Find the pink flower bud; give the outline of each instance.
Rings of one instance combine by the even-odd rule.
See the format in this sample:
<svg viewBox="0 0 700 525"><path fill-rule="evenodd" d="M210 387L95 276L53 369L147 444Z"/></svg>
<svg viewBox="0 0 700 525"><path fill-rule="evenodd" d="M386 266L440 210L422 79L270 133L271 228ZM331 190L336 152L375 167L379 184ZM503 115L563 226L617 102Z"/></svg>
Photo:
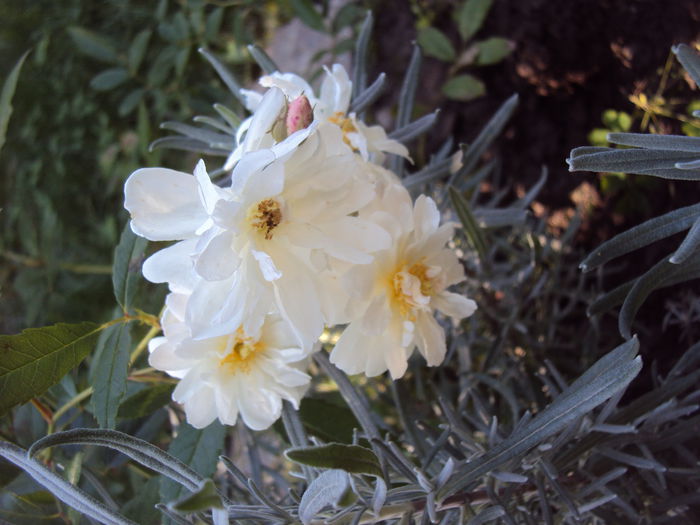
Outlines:
<svg viewBox="0 0 700 525"><path fill-rule="evenodd" d="M287 133L290 135L297 131L308 127L313 122L313 110L307 97L302 95L289 103L286 122Z"/></svg>

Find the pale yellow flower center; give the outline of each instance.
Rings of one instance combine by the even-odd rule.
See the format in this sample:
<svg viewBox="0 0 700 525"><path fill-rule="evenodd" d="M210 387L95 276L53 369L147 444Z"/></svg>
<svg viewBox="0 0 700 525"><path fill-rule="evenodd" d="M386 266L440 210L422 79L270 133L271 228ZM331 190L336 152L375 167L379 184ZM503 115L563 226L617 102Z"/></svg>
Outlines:
<svg viewBox="0 0 700 525"><path fill-rule="evenodd" d="M251 371L251 366L265 346L259 341L254 341L251 337L247 337L240 327L234 335L233 345L230 350L220 361L220 366L224 368L230 373L242 372L247 373ZM228 346L231 340L227 339L224 345Z"/></svg>
<svg viewBox="0 0 700 525"><path fill-rule="evenodd" d="M394 305L399 311L401 316L410 320L415 320L415 311L421 308L425 308L429 305L430 298L435 292L432 280L429 275L429 268L425 265L419 262L408 266L407 264L399 265L391 277L390 283L391 299Z"/></svg>
<svg viewBox="0 0 700 525"><path fill-rule="evenodd" d="M248 221L254 228L264 235L265 240L270 240L273 235L273 230L279 225L282 220L282 213L280 205L275 199L265 199L250 207L248 214Z"/></svg>
<svg viewBox="0 0 700 525"><path fill-rule="evenodd" d="M328 121L339 126L342 132L343 137L343 141L349 146L354 149L355 149L348 137L348 133L357 133L358 131L354 125L351 119L345 116L344 112L335 112L332 116L328 118Z"/></svg>

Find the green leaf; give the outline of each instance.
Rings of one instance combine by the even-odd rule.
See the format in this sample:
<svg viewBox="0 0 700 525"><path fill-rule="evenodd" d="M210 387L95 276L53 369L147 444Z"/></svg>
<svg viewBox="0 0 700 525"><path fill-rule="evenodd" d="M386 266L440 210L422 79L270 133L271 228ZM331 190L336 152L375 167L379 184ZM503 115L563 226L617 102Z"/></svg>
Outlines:
<svg viewBox="0 0 700 525"><path fill-rule="evenodd" d="M498 37L492 37L476 43L478 50L478 54L476 60L476 65L489 65L498 63L511 53L513 46L512 42L504 38Z"/></svg>
<svg viewBox="0 0 700 525"><path fill-rule="evenodd" d="M0 151L6 141L6 133L11 115L13 110L11 102L14 94L21 69L29 51L23 54L15 65L10 73L4 81L2 91L0 95Z"/></svg>
<svg viewBox="0 0 700 525"><path fill-rule="evenodd" d="M314 3L310 0L291 0L290 2L294 11L301 21L309 27L318 31L325 32L324 21L322 16L316 9Z"/></svg>
<svg viewBox="0 0 700 525"><path fill-rule="evenodd" d="M433 27L426 27L421 29L418 33L417 41L426 55L433 57L446 62L450 62L454 60L456 55L455 49L446 35L439 30Z"/></svg>
<svg viewBox="0 0 700 525"><path fill-rule="evenodd" d="M349 473L366 474L381 477L382 471L376 455L369 449L355 445L347 445L336 443L332 443L323 446L288 449L285 454L290 460L302 464L320 468L339 469Z"/></svg>
<svg viewBox="0 0 700 525"><path fill-rule="evenodd" d="M104 343L104 347L100 350L92 385L94 390L91 400L92 410L100 427L105 428L114 428L116 423L116 417L120 403L126 391L129 356L131 345L130 326L126 323L120 323L107 328Z"/></svg>
<svg viewBox="0 0 700 525"><path fill-rule="evenodd" d="M187 495L179 501L169 505L170 508L178 512L189 513L204 511L214 508L223 508L222 502L215 485L211 479L208 479L203 482L198 490L191 495Z"/></svg>
<svg viewBox="0 0 700 525"><path fill-rule="evenodd" d="M174 385L166 383L162 383L141 390L130 396L123 401L119 407L117 416L121 418L137 418L147 416L166 405L170 401Z"/></svg>
<svg viewBox="0 0 700 525"><path fill-rule="evenodd" d="M354 428L361 428L352 412L344 405L340 405L323 399L306 397L301 401L299 415L308 432L328 442L337 441L348 443L352 442Z"/></svg>
<svg viewBox="0 0 700 525"><path fill-rule="evenodd" d="M466 0L461 6L457 8L456 15L459 32L464 41L470 39L481 27L492 5L492 0Z"/></svg>
<svg viewBox="0 0 700 525"><path fill-rule="evenodd" d="M123 117L128 115L137 107L139 103L142 99L144 94L144 88L137 88L129 93L122 101L118 107L118 111L119 115Z"/></svg>
<svg viewBox="0 0 700 525"><path fill-rule="evenodd" d="M115 299L126 313L131 306L137 282L141 274L141 265L143 261L143 254L148 241L134 234L130 227L128 222L122 231L121 237L119 243L115 249L112 278Z"/></svg>
<svg viewBox="0 0 700 525"><path fill-rule="evenodd" d="M442 87L443 93L449 98L462 101L468 101L484 95L486 91L485 86L481 80L469 74L464 74L455 77L447 81Z"/></svg>
<svg viewBox="0 0 700 525"><path fill-rule="evenodd" d="M97 91L106 91L114 88L124 83L129 77L128 71L122 67L108 69L103 71L90 80L90 86Z"/></svg>
<svg viewBox="0 0 700 525"><path fill-rule="evenodd" d="M481 228L478 224L472 213L468 202L461 193L453 187L449 187L449 194L452 205L464 228L467 236L471 243L477 251L482 264L485 264L487 260L487 248L485 239Z"/></svg>
<svg viewBox="0 0 700 525"><path fill-rule="evenodd" d="M349 475L341 470L330 470L320 474L309 486L303 495L299 504L299 517L304 525L310 524L315 516L325 507L335 505L339 503L348 490L349 486Z"/></svg>
<svg viewBox="0 0 700 525"><path fill-rule="evenodd" d="M145 55L146 49L152 33L150 29L145 29L137 34L134 38L132 43L129 48L128 53L128 62L129 70L134 74L139 68Z"/></svg>
<svg viewBox="0 0 700 525"><path fill-rule="evenodd" d="M39 328L30 328L17 335L0 335L0 415L15 405L23 403L41 394L57 382L70 370L79 364L93 348L101 327L93 323L86 322L77 324L60 324Z"/></svg>
<svg viewBox="0 0 700 525"><path fill-rule="evenodd" d="M113 44L103 37L91 31L81 27L76 26L72 26L67 29L70 36L76 45L79 51L88 56L105 62L114 63L118 62L118 56Z"/></svg>
<svg viewBox="0 0 700 525"><path fill-rule="evenodd" d="M221 452L227 428L216 421L203 429L196 429L187 423L182 423L178 429L178 435L172 442L168 451L170 455L178 459L202 476L207 477L214 473L218 457ZM160 485L160 495L161 501L173 501L181 499L185 489L179 484L169 479L163 478Z"/></svg>

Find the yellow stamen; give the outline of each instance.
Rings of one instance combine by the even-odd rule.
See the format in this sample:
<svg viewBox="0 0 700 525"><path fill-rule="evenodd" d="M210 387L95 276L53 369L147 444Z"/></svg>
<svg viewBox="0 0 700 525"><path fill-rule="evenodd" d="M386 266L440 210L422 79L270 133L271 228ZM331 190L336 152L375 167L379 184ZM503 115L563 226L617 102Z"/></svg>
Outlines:
<svg viewBox="0 0 700 525"><path fill-rule="evenodd" d="M343 136L343 140L347 145L356 150L353 146L351 142L348 137L348 133L357 133L358 131L354 125L351 119L345 116L344 112L335 112L332 116L328 118L328 121L339 126L341 129Z"/></svg>
<svg viewBox="0 0 700 525"><path fill-rule="evenodd" d="M250 372L251 366L256 357L263 348L262 343L246 336L240 327L234 335L235 339L232 347L229 353L220 360L220 366L225 367L229 373L235 373L239 371L246 373Z"/></svg>
<svg viewBox="0 0 700 525"><path fill-rule="evenodd" d="M404 292L404 285L408 274L418 279L420 283L420 296L429 297L435 293L432 281L428 274L428 267L421 263L414 263L409 267L405 264L400 264L397 268L391 275L390 283L391 299L395 306L399 311L402 317L415 321L415 310L423 305L416 300L421 298Z"/></svg>
<svg viewBox="0 0 700 525"><path fill-rule="evenodd" d="M282 213L279 203L273 199L265 199L253 206L249 212L249 220L252 226L264 233L264 237L267 241L271 239L273 230L279 225L282 219Z"/></svg>

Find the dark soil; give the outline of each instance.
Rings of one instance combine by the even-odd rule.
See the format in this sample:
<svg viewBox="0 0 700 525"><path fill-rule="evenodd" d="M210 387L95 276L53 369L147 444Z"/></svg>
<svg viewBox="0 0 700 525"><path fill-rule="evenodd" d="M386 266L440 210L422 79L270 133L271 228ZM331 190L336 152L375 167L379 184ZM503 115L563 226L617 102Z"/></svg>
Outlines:
<svg viewBox="0 0 700 525"><path fill-rule="evenodd" d="M514 41L515 49L503 64L467 70L485 81L488 96L466 103L449 102L441 95L440 87L446 78L448 66L436 59L424 58L418 102L423 108L442 107L438 127L431 133L429 151L433 151L451 134L464 143L472 140L502 102L515 92L521 97L518 110L494 150L502 159L504 176L527 189L539 178L543 165L549 169L549 181L538 199L550 211L573 206L569 196L572 190L586 180L597 186L596 174L569 173L565 160L572 148L589 144L587 136L592 129L601 126L602 111L611 108L631 113L635 108L627 97L635 92L654 93L672 44L696 42L700 33L700 2L692 0L495 0L491 13L476 39L499 35ZM678 207L700 201L700 184L662 181L646 190L648 205L623 216L614 213L617 197L608 197L585 221L576 245L587 251L614 235L646 219ZM415 18L406 0L381 1L376 9L376 71L385 71L392 84L387 92L394 101L411 52L409 41L415 38ZM643 346L663 354L654 356L668 363L672 352L664 341L688 339L677 327L674 333L662 332L660 327L666 311L665 302L683 300L683 295L674 289L655 293L639 312L640 328L649 327ZM681 239L675 237L621 261L622 269L607 280L606 289L641 273L673 249ZM458 43L457 29L451 15L455 2L442 1L419 4L437 14L433 23ZM668 92L686 103L700 98L699 90L680 77ZM616 320L609 315L604 322L604 330L616 333ZM679 133L678 122L669 122L665 132ZM684 287L700 296L696 282ZM680 352L686 345L676 345Z"/></svg>

